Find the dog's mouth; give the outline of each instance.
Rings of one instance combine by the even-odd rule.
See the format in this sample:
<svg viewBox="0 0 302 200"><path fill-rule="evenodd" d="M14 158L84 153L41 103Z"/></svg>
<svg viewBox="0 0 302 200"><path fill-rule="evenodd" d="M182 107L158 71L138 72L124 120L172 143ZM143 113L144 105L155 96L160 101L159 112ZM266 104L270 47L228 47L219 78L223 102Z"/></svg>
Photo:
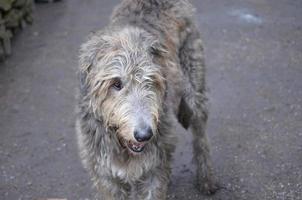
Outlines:
<svg viewBox="0 0 302 200"><path fill-rule="evenodd" d="M129 153L134 155L142 153L144 151L145 147L147 144L147 142L135 142L130 140L126 140L120 137L118 137L118 140L121 147L128 150Z"/></svg>
<svg viewBox="0 0 302 200"><path fill-rule="evenodd" d="M128 141L127 145L128 149L135 153L140 153L144 150L146 143L139 142L141 143L136 142Z"/></svg>

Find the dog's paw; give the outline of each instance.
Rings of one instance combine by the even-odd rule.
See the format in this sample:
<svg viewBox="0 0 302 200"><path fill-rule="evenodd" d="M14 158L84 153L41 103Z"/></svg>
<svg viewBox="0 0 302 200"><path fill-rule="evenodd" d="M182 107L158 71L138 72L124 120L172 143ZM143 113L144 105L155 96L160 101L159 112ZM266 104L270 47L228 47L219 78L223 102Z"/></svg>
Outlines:
<svg viewBox="0 0 302 200"><path fill-rule="evenodd" d="M210 195L215 193L221 188L218 182L217 181L209 180L198 180L198 188L203 194Z"/></svg>

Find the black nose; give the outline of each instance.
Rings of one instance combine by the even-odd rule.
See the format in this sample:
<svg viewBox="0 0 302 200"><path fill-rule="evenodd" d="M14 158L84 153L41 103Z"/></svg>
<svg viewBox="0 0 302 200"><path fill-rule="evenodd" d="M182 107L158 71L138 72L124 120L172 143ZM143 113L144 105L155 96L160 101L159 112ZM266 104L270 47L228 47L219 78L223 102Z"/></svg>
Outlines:
<svg viewBox="0 0 302 200"><path fill-rule="evenodd" d="M150 140L153 135L152 129L149 127L144 127L146 128L141 128L134 131L134 135L135 139L139 142L142 142Z"/></svg>

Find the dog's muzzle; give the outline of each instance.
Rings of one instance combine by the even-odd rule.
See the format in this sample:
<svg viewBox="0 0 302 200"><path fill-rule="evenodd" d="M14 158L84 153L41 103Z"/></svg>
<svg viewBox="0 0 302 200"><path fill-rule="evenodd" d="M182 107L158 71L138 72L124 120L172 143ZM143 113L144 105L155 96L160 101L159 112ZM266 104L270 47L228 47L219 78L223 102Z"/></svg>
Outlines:
<svg viewBox="0 0 302 200"><path fill-rule="evenodd" d="M149 140L153 137L153 132L151 128L152 127L146 126L142 127L144 128L139 128L135 129L134 133L134 137L136 141L129 141L127 145L127 146L131 151L135 153L139 153L143 151L145 147L145 146Z"/></svg>
<svg viewBox="0 0 302 200"><path fill-rule="evenodd" d="M119 144L120 142L121 147L126 148L127 148L129 152L135 155L135 154L143 152L146 146L153 136L153 132L151 127L150 126L142 125L141 126L137 126L134 130L133 135L134 138L131 140L124 140L123 138L119 137L118 138ZM117 129L114 130L117 131ZM134 139L136 140L133 140Z"/></svg>

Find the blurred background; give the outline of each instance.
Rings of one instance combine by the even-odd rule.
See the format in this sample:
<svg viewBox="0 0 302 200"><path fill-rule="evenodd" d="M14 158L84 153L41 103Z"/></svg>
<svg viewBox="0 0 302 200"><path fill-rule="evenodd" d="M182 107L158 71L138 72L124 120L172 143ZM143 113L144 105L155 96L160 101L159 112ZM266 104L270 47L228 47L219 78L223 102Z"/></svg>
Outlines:
<svg viewBox="0 0 302 200"><path fill-rule="evenodd" d="M178 127L179 140L173 163L173 173L169 190L169 199L254 200L302 200L302 0L196 0L191 1L196 8L196 21L201 31L206 53L208 94L210 101L210 116L208 126L208 133L212 148L212 156L216 174L223 188L213 196L202 196L194 187L195 174L191 159L192 150L190 146L191 134ZM79 46L90 32L100 29L108 23L112 9L120 1L116 0L66 0L60 1L0 0L0 174L0 200L29 200L43 198L65 198L69 200L84 200L93 199L94 193L88 175L84 170L77 155L74 126L75 93L77 85L76 75Z"/></svg>

